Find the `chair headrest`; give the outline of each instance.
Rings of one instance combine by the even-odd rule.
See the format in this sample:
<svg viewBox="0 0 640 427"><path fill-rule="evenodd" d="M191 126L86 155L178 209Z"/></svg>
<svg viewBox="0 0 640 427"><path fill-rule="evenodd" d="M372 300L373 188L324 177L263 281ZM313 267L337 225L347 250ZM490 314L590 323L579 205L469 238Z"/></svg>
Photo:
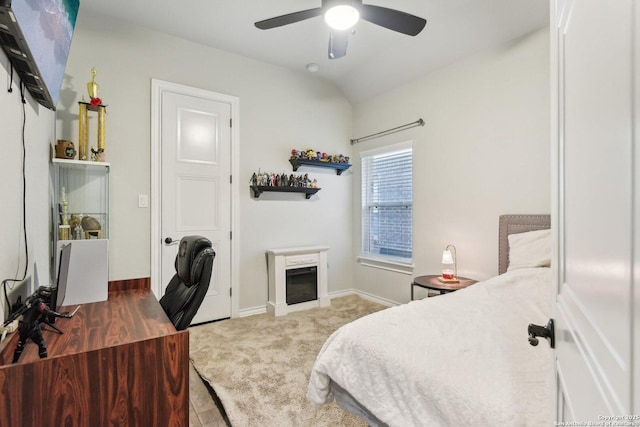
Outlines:
<svg viewBox="0 0 640 427"><path fill-rule="evenodd" d="M181 239L175 262L175 266L177 274L180 279L187 287L199 282L204 264L205 259L215 255L210 240L201 236L186 236Z"/></svg>

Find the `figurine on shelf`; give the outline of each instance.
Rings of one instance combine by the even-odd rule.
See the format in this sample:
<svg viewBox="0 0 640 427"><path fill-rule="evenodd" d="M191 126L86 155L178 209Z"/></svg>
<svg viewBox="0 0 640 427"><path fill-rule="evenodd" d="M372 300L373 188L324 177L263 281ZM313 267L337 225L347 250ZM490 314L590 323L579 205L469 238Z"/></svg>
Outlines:
<svg viewBox="0 0 640 427"><path fill-rule="evenodd" d="M320 161L326 163L334 163L349 164L349 157L345 156L342 154L332 154L308 148L304 150L300 150L292 149L291 151L290 160L315 160Z"/></svg>
<svg viewBox="0 0 640 427"><path fill-rule="evenodd" d="M61 190L62 212L61 224L64 225L69 225L68 207L68 203L66 195L66 190L64 186L62 186Z"/></svg>
<svg viewBox="0 0 640 427"><path fill-rule="evenodd" d="M94 150L92 147L91 150L92 156L91 154L92 161L101 162L105 161L104 150L104 149L99 148L98 150Z"/></svg>
<svg viewBox="0 0 640 427"><path fill-rule="evenodd" d="M317 188L317 180L314 178L309 185L310 188Z"/></svg>
<svg viewBox="0 0 640 427"><path fill-rule="evenodd" d="M306 188L317 184L317 180L311 180L307 174L299 175L292 174L288 175L284 172L279 174L275 173L270 173L258 171L253 173L250 179L251 186L266 187L293 187ZM85 232L84 238L87 239L95 236L86 231L95 232L99 227L99 223L93 218L86 216L83 219L81 224ZM71 222L72 234L75 227L80 228L80 224L76 224L78 220L76 215L71 215ZM90 219L96 223L89 224L86 220Z"/></svg>
<svg viewBox="0 0 640 427"><path fill-rule="evenodd" d="M65 140L59 139L55 147L55 158L72 159L75 157L76 152L74 144L72 141Z"/></svg>
<svg viewBox="0 0 640 427"><path fill-rule="evenodd" d="M69 222L71 234L71 238L74 239L81 239L81 235L82 231L81 226L81 221L80 217L76 214L71 214Z"/></svg>

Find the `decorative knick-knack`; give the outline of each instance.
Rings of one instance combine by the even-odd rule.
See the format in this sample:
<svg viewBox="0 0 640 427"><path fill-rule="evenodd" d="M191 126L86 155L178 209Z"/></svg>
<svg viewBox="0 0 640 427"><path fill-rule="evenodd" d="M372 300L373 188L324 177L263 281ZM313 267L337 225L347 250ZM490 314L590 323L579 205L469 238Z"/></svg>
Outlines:
<svg viewBox="0 0 640 427"><path fill-rule="evenodd" d="M92 161L101 162L105 161L105 139L106 117L106 106L102 104L102 100L98 97L100 86L95 80L97 72L96 67L91 68L92 80L87 85L87 89L90 99L89 104L83 101L79 102L79 146L78 155L79 160L89 160L90 155ZM88 142L88 128L89 124L88 115L88 111L97 112L98 116L98 124L97 149L89 149Z"/></svg>
<svg viewBox="0 0 640 427"><path fill-rule="evenodd" d="M87 83L87 88L90 99L92 102L95 98L96 99L100 100L98 96L100 88L99 84L95 82L95 78L97 74L97 70L94 66L91 70L92 79L91 82ZM100 105L99 101L96 105ZM91 104L94 105L93 101Z"/></svg>

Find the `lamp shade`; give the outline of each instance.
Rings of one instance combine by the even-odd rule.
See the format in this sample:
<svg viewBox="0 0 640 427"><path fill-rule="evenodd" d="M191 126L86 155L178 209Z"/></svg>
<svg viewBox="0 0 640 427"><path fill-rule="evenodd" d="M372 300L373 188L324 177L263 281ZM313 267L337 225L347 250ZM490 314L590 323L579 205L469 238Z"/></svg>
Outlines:
<svg viewBox="0 0 640 427"><path fill-rule="evenodd" d="M457 272L457 261L456 250L455 246L451 245L447 245L443 251L442 260L442 278L449 280L456 280ZM452 248L453 252L450 250Z"/></svg>
<svg viewBox="0 0 640 427"><path fill-rule="evenodd" d="M337 5L327 10L324 16L326 23L333 29L342 31L349 29L355 25L359 19L359 13L357 9L349 5Z"/></svg>
<svg viewBox="0 0 640 427"><path fill-rule="evenodd" d="M442 260L442 264L454 264L454 260L451 251L447 249L443 251Z"/></svg>

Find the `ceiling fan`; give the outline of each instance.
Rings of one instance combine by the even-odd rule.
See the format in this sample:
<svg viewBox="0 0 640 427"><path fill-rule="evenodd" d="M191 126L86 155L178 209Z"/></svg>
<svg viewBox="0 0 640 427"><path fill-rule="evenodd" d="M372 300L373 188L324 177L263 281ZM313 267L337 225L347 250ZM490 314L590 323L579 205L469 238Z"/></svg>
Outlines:
<svg viewBox="0 0 640 427"><path fill-rule="evenodd" d="M348 38L352 27L361 19L391 30L412 36L419 34L426 25L425 19L400 11L379 6L363 4L362 0L321 0L321 7L292 13L256 22L255 26L260 29L265 30L287 25L323 15L327 23L331 28L328 53L329 59L336 59L346 55Z"/></svg>

